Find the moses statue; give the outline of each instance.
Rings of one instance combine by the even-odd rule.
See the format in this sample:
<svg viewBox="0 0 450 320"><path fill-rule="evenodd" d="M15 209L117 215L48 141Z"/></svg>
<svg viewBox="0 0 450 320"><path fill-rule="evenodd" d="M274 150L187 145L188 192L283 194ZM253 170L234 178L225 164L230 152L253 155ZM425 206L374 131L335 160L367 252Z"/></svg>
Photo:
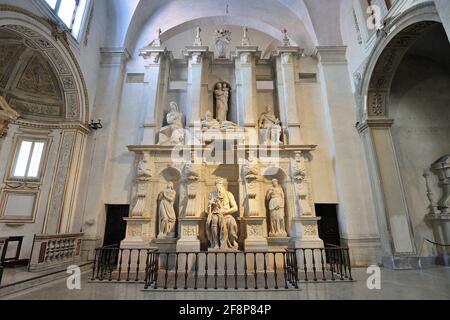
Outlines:
<svg viewBox="0 0 450 320"><path fill-rule="evenodd" d="M227 191L223 184L223 179L218 179L215 184L216 190L209 194L208 213L206 225L206 232L210 245L210 249L215 250L238 250L238 227L236 221L232 215L234 213L238 211L238 206L232 193Z"/></svg>

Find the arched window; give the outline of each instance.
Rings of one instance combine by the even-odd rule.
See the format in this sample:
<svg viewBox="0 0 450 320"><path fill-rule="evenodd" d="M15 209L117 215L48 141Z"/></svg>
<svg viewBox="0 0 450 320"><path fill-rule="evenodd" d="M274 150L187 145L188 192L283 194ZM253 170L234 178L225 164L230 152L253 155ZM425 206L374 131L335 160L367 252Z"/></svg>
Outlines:
<svg viewBox="0 0 450 320"><path fill-rule="evenodd" d="M88 1L90 0L44 0L51 9L67 27L75 38L78 39L83 21L86 12Z"/></svg>

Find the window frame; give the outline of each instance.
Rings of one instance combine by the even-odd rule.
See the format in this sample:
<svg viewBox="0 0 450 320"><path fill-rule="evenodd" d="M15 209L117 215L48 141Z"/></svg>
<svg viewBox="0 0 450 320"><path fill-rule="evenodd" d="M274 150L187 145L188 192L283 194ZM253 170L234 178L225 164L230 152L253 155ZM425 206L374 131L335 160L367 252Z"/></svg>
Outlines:
<svg viewBox="0 0 450 320"><path fill-rule="evenodd" d="M57 21L59 24L63 25L73 42L77 47L81 42L85 35L88 20L92 10L93 4L93 0L86 0L86 5L83 13L82 14L79 31L77 35L73 35L73 30L68 26L65 23L59 16L57 13L62 0L57 0L57 2L54 9L52 9L46 0L33 0L38 7L50 18ZM74 13L76 14L72 16L72 27L75 20L78 13Z"/></svg>
<svg viewBox="0 0 450 320"><path fill-rule="evenodd" d="M40 183L42 181L47 163L50 146L51 141L49 137L44 136L18 135L16 141L10 162L8 178L7 180L10 182L22 182L20 181ZM37 177L19 177L14 175L14 173L17 163L21 147L24 141L28 141L33 143L40 142L44 143L43 149L41 157ZM27 172L29 168L29 162L31 161L32 153L30 153L27 163Z"/></svg>

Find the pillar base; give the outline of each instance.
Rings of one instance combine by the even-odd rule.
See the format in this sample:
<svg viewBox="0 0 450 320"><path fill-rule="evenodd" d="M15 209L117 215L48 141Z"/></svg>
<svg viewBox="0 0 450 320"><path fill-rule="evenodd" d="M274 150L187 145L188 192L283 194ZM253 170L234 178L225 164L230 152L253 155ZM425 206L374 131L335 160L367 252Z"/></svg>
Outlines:
<svg viewBox="0 0 450 320"><path fill-rule="evenodd" d="M149 239L146 239L144 235L144 227L151 222L151 218L123 218L127 223L126 237L121 243L121 248L129 249L150 248L150 243Z"/></svg>

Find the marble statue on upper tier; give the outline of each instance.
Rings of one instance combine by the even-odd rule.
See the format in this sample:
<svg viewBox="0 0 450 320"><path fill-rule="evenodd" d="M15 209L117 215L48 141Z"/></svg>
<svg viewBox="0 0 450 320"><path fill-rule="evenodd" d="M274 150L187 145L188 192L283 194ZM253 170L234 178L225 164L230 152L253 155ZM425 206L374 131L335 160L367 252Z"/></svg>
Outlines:
<svg viewBox="0 0 450 320"><path fill-rule="evenodd" d="M174 208L174 204L176 197L176 192L174 189L173 183L169 182L164 190L158 195L159 207L159 233L158 238L162 239L167 238L175 238L175 230L176 216Z"/></svg>
<svg viewBox="0 0 450 320"><path fill-rule="evenodd" d="M236 221L232 215L234 213L238 211L238 206L232 193L227 191L223 184L223 179L218 179L215 185L217 189L209 194L208 213L206 224L206 232L209 243L212 250L238 250L238 227Z"/></svg>
<svg viewBox="0 0 450 320"><path fill-rule="evenodd" d="M268 105L266 107L266 112L262 113L259 119L258 124L259 129L260 133L260 140L261 144L266 145L275 145L282 144L281 139L282 128L280 120L274 114L272 106Z"/></svg>
<svg viewBox="0 0 450 320"><path fill-rule="evenodd" d="M227 116L229 108L229 104L230 90L227 83L217 83L215 88L214 93L216 104L216 119L220 122L227 121Z"/></svg>
<svg viewBox="0 0 450 320"><path fill-rule="evenodd" d="M204 118L201 122L201 126L203 131L212 130L228 130L237 129L238 127L236 124L230 121L225 121L219 122L218 120L214 119L210 111L207 111L205 115L205 120Z"/></svg>
<svg viewBox="0 0 450 320"><path fill-rule="evenodd" d="M266 198L268 202L268 208L270 212L270 230L269 237L284 237L288 234L286 233L285 218L285 196L284 192L277 179L273 179L271 188L267 192Z"/></svg>
<svg viewBox="0 0 450 320"><path fill-rule="evenodd" d="M166 117L166 120L168 125L160 129L159 134L159 140L158 145L176 145L183 144L184 142L185 135L183 123L183 114L179 110L178 106L175 102L171 102L169 111Z"/></svg>

